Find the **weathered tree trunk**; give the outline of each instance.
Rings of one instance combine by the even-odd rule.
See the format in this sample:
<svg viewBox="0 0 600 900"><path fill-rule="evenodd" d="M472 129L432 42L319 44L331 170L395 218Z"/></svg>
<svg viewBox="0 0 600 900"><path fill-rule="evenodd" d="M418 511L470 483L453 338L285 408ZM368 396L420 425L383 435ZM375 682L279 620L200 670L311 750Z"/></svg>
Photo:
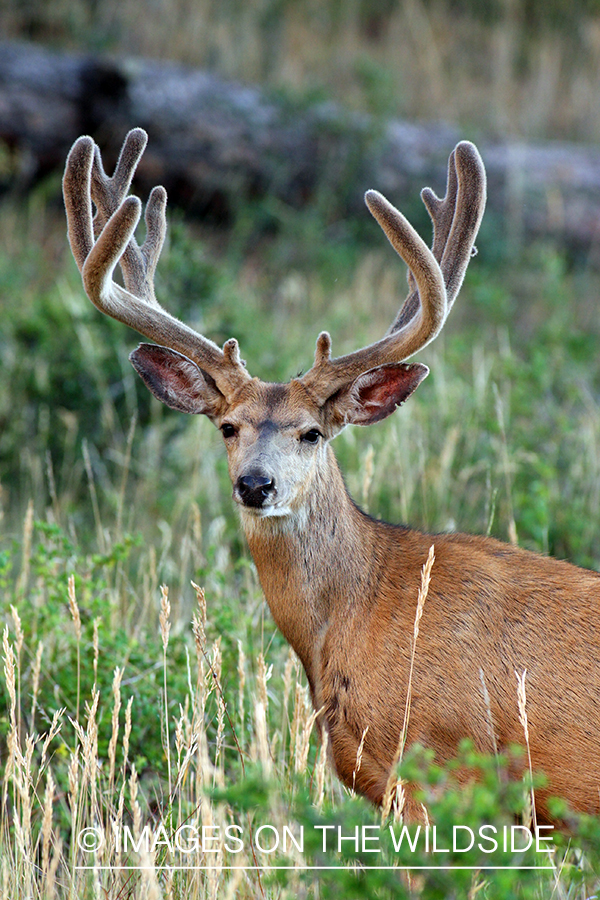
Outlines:
<svg viewBox="0 0 600 900"><path fill-rule="evenodd" d="M404 206L426 182L438 189L445 181L444 171L449 150L462 135L447 126L386 122L348 113L331 103L301 109L256 88L227 82L214 75L166 62L57 54L35 45L0 42L0 139L8 150L9 174L3 182L25 186L52 170L62 169L69 146L80 133L93 134L108 161L115 160L125 132L135 124L146 128L152 138L138 171L137 186L142 193L158 182L166 185L171 201L187 208L225 218L234 215L239 201L268 195L294 207L320 199L333 217L350 213L361 206L363 189L376 187ZM563 143L523 144L508 139L503 142L478 141L489 174L489 209L506 218L511 235L546 234L588 250L600 236L600 149Z"/></svg>

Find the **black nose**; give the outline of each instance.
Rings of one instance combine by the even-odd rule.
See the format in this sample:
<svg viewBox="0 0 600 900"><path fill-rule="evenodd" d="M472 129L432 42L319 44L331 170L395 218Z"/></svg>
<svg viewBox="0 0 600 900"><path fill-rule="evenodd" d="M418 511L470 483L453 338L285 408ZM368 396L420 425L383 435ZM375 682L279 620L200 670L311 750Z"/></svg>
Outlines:
<svg viewBox="0 0 600 900"><path fill-rule="evenodd" d="M248 507L259 508L263 506L264 502L268 499L269 495L275 492L275 484L274 479L262 475L248 474L239 477L237 483L237 490L244 505Z"/></svg>

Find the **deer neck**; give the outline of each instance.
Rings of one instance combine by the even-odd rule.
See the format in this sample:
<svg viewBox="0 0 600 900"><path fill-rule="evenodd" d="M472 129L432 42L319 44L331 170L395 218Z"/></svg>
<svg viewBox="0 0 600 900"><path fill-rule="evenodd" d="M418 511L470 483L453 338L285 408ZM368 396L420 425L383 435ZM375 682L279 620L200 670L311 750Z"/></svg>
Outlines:
<svg viewBox="0 0 600 900"><path fill-rule="evenodd" d="M370 533L375 524L355 506L348 493L332 450L328 447L327 465L316 475L304 504L297 513L283 517L257 517L242 509L242 523L266 599L276 624L301 660L311 683L314 656L333 614L351 608L358 602L365 602L374 579L373 537Z"/></svg>

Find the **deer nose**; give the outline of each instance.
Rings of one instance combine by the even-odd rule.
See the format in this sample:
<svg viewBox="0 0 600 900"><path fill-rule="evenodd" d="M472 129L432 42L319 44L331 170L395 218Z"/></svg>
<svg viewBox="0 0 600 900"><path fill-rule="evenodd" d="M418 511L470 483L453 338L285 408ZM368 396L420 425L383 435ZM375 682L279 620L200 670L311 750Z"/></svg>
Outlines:
<svg viewBox="0 0 600 900"><path fill-rule="evenodd" d="M243 504L248 507L260 508L269 497L269 495L275 493L275 480L269 477L255 474L241 475L238 479L236 487Z"/></svg>

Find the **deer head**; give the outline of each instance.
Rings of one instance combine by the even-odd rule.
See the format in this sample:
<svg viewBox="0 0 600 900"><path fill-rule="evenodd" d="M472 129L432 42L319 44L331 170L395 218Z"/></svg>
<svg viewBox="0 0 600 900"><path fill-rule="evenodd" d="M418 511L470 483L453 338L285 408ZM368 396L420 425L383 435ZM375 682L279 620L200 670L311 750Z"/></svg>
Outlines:
<svg viewBox="0 0 600 900"><path fill-rule="evenodd" d="M139 127L127 135L113 177L106 176L97 145L87 136L75 141L68 158L63 183L70 244L88 297L102 311L157 343L141 345L129 356L134 367L155 396L170 407L188 413L206 415L221 430L227 451L234 499L250 517L283 517L299 512L316 480L326 478L330 460L328 442L348 424L369 425L387 417L410 396L429 372L426 366L405 361L435 338L443 326L462 283L485 206L485 172L477 149L470 142L459 143L449 157L446 197L440 199L427 187L421 194L435 229L431 250L402 214L375 190L366 192L366 204L409 269L409 292L387 334L373 344L342 357L331 358L331 338L325 331L318 336L313 368L288 384L274 384L251 378L240 357L237 341L230 338L221 348L165 311L156 300L152 280L166 231L166 193L163 187L154 187L145 210L146 238L141 248L133 236L141 214L141 201L128 194L134 171L147 142L147 134ZM126 287L114 283L112 275L119 262Z"/></svg>

